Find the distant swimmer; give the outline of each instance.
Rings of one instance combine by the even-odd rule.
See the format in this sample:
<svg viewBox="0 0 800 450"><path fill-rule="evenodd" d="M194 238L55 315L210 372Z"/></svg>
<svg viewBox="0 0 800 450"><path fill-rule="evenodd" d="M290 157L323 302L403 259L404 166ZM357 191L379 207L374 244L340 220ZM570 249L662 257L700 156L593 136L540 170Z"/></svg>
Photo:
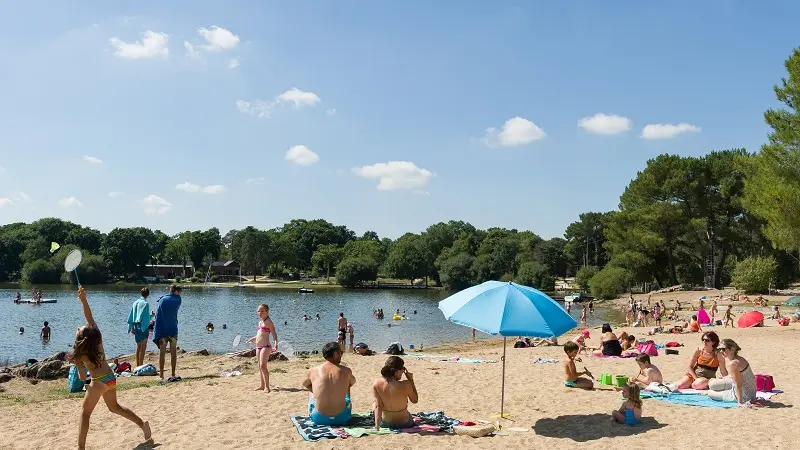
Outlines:
<svg viewBox="0 0 800 450"><path fill-rule="evenodd" d="M209 333L214 331L214 326L212 322L208 322L206 329Z"/></svg>

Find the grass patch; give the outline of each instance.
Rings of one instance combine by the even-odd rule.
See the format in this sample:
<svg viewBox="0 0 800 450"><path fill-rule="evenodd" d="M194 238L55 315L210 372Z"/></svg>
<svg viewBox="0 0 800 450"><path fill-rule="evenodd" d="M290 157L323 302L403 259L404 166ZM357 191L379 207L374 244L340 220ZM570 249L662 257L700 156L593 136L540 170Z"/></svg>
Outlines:
<svg viewBox="0 0 800 450"><path fill-rule="evenodd" d="M277 368L270 370L270 372L275 373L287 373L287 370L285 369L280 368Z"/></svg>

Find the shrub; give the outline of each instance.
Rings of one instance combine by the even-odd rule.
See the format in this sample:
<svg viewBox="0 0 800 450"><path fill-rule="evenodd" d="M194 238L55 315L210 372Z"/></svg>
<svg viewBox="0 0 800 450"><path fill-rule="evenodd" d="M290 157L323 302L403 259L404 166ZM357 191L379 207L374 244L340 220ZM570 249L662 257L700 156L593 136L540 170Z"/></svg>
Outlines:
<svg viewBox="0 0 800 450"><path fill-rule="evenodd" d="M210 281L213 282L217 282L219 278L217 275L213 275L210 277Z"/></svg>
<svg viewBox="0 0 800 450"><path fill-rule="evenodd" d="M377 280L378 264L372 258L366 257L352 257L342 260L337 266L336 273L336 277L339 284L346 287L354 287L366 281Z"/></svg>
<svg viewBox="0 0 800 450"><path fill-rule="evenodd" d="M737 263L733 272L732 280L737 289L749 293L753 293L766 292L775 278L777 269L777 261L772 257L761 258L761 257L743 259Z"/></svg>
<svg viewBox="0 0 800 450"><path fill-rule="evenodd" d="M582 292L587 292L590 290L589 281L601 270L595 266L585 266L580 268L577 272L575 276L575 281L579 287Z"/></svg>
<svg viewBox="0 0 800 450"><path fill-rule="evenodd" d="M25 282L36 284L58 284L60 281L60 277L63 271L59 269L56 265L49 261L40 259L29 262L24 265L22 271L22 277Z"/></svg>
<svg viewBox="0 0 800 450"><path fill-rule="evenodd" d="M627 291L632 281L632 274L626 269L618 267L613 267L607 266L592 277L589 281L589 285L593 296L599 299L612 299L616 298L621 294Z"/></svg>
<svg viewBox="0 0 800 450"><path fill-rule="evenodd" d="M555 277L550 272L549 268L546 266L537 262L525 262L519 266L516 278L517 283L524 285L529 286L545 291L553 291L555 288Z"/></svg>
<svg viewBox="0 0 800 450"><path fill-rule="evenodd" d="M436 265L439 271L440 280L443 286L450 290L460 290L468 287L472 285L474 281L474 273L472 268L476 258L464 252L454 256L441 260L436 260Z"/></svg>
<svg viewBox="0 0 800 450"><path fill-rule="evenodd" d="M192 283L196 283L198 282L198 278L195 276L194 276L190 278L190 280Z"/></svg>
<svg viewBox="0 0 800 450"><path fill-rule="evenodd" d="M183 281L183 277L181 276L176 276L175 279L176 282L179 283Z"/></svg>

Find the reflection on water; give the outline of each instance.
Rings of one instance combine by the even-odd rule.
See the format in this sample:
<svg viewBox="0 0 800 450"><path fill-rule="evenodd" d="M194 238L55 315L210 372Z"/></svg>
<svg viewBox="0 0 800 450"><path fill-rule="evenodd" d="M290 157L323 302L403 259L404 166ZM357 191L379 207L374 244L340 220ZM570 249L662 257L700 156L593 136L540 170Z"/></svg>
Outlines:
<svg viewBox="0 0 800 450"><path fill-rule="evenodd" d="M261 303L267 303L281 341L287 341L297 351L320 349L325 342L337 340L337 316L341 311L354 326L355 342L365 342L375 349L385 349L390 343L398 341L405 345L431 345L471 339L471 331L446 321L438 307L438 301L446 297L449 293L436 290L373 290L357 291L343 290L321 291L311 294L301 294L287 290L263 289L203 288L198 287L183 292L181 308L179 314L179 346L188 350L205 349L217 353L232 352L232 343L237 333L243 336L237 350L247 349L246 338L255 335L257 323L256 308ZM44 298L56 298L58 303L38 305L12 304L17 289L0 289L0 366L8 359L13 363L32 358L40 359L57 352L69 350L74 340L75 329L85 323L74 289L67 286L44 287ZM111 286L91 286L87 288L89 302L103 335L106 352L109 356L134 352L134 339L127 332L127 320L131 303L139 297L138 288ZM166 293L166 286L152 286L150 299L151 307L155 311L158 298ZM44 345L38 336L45 320L53 330L50 342ZM607 320L607 312L596 309L589 325L595 325ZM392 321L392 312L399 309L409 320ZM381 307L386 314L385 320L376 320L372 311ZM216 325L212 334L205 331L208 321ZM577 320L580 316L580 308L572 308L572 314ZM312 318L308 321L302 321L304 313ZM19 327L25 327L25 334L19 334ZM150 341L148 351L156 347Z"/></svg>

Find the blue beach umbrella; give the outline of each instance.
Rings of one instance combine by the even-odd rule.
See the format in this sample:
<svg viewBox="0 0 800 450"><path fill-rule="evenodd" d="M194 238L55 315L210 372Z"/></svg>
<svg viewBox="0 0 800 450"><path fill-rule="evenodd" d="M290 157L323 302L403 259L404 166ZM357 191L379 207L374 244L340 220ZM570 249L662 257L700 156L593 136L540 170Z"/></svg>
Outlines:
<svg viewBox="0 0 800 450"><path fill-rule="evenodd" d="M454 323L475 329L491 335L499 335L504 337L504 345L502 361L501 417L503 417L505 370L506 340L508 336L517 336L550 338L561 335L578 326L577 322L555 301L539 290L510 282L488 281L479 285L468 288L446 298L439 303L439 308L447 319Z"/></svg>
<svg viewBox="0 0 800 450"><path fill-rule="evenodd" d="M800 306L800 296L793 296L783 303L783 305L788 306Z"/></svg>

